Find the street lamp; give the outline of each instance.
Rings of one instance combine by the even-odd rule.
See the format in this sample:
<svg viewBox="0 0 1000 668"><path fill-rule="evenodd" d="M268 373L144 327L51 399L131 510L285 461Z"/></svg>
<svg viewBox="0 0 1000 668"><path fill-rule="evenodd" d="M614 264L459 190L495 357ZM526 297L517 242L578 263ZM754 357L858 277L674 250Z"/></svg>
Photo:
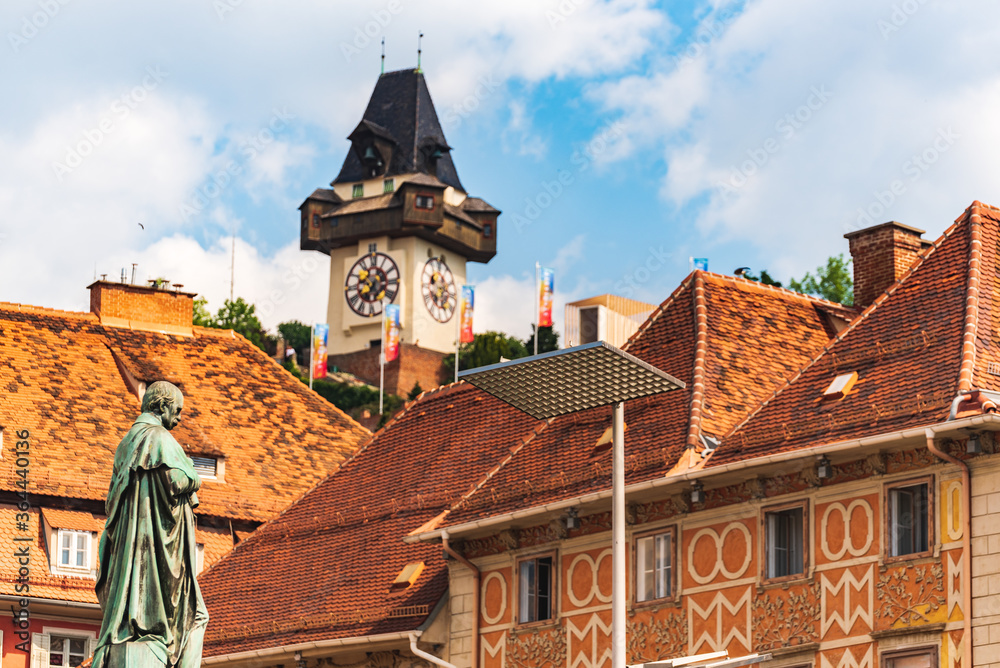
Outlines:
<svg viewBox="0 0 1000 668"><path fill-rule="evenodd" d="M601 341L461 372L460 378L537 419L545 419L600 406L613 405L612 428L613 457L612 478L612 552L613 574L612 603L612 668L626 668L625 605L626 599L624 453L624 401L686 387L684 383L649 364L615 347Z"/></svg>

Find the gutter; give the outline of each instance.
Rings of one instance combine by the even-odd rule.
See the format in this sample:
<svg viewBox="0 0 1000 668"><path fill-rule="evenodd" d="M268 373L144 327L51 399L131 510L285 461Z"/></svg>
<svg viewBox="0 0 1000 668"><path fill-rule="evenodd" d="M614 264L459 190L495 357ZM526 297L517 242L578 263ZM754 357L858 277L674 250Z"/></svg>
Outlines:
<svg viewBox="0 0 1000 668"><path fill-rule="evenodd" d="M278 656L286 656L290 659L297 653L315 650L325 650L333 648L372 645L387 643L396 643L413 642L421 635L423 631L409 631L403 632L338 639L331 639L234 653L223 655L206 657L202 658L202 665L212 665L251 661L255 659L264 660L272 659ZM443 668L456 668L450 664L442 663L438 658L435 662Z"/></svg>
<svg viewBox="0 0 1000 668"><path fill-rule="evenodd" d="M413 654L426 660L443 668L456 668L456 666L433 655L418 648L416 644L417 637L415 633L409 633L409 646L410 650Z"/></svg>
<svg viewBox="0 0 1000 668"><path fill-rule="evenodd" d="M29 605L49 605L63 607L101 610L100 604L49 599L33 597L26 597L14 595L0 595L0 600L7 601L21 601L27 599Z"/></svg>
<svg viewBox="0 0 1000 668"><path fill-rule="evenodd" d="M709 478L726 473L739 471L821 455L861 450L909 441L924 441L928 430L938 436L951 433L959 434L971 429L983 429L1000 432L1000 414L983 414L923 427L917 427L866 437L837 442L739 461L728 464L695 470L633 484L626 487L626 493L631 494L652 489L676 486L680 483ZM410 543L439 541L444 533L458 535L509 523L513 521L566 510L571 507L593 503L612 498L612 489L600 491L451 526L446 529L437 529L405 537L403 542Z"/></svg>

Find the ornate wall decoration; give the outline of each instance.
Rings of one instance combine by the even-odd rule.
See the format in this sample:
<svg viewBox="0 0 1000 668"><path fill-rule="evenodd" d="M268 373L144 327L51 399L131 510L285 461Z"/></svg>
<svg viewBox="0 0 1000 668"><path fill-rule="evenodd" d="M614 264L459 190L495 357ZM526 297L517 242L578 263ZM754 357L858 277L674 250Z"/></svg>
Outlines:
<svg viewBox="0 0 1000 668"><path fill-rule="evenodd" d="M955 550L946 553L947 575L947 599L946 618L950 619L956 609L964 616L964 612L962 609L962 593L961 589L962 579L964 569L963 565L962 552Z"/></svg>
<svg viewBox="0 0 1000 668"><path fill-rule="evenodd" d="M931 465L937 464L938 460L924 448L917 448L919 449L898 451L890 453L886 456L887 462L887 470L891 473L896 473L910 470L921 469ZM964 445L961 451L964 455Z"/></svg>
<svg viewBox="0 0 1000 668"><path fill-rule="evenodd" d="M705 527L696 532L690 541L688 546L686 563L689 576L699 584L706 584L712 581L720 573L730 580L738 579L746 572L752 557L752 538L749 530L743 522L732 522L720 533L711 527ZM734 532L743 536L744 542L742 558L742 564L734 570L728 569L723 558L723 549L726 545L727 537ZM702 539L714 543L715 558L706 562L698 563L695 559L695 550L697 545ZM726 549L733 550L731 545Z"/></svg>
<svg viewBox="0 0 1000 668"><path fill-rule="evenodd" d="M954 631L947 634L947 668L955 668L962 665L962 656L964 649L963 631Z"/></svg>
<svg viewBox="0 0 1000 668"><path fill-rule="evenodd" d="M873 567L869 566L862 577L857 578L850 569L844 570L838 580L834 582L823 572L820 577L821 601L821 637L825 637L832 626L836 624L844 635L849 635L856 622L860 620L867 625L868 632L874 628L873 609ZM862 603L851 606L852 593L862 594L863 599ZM843 605L837 609L832 599L842 595Z"/></svg>
<svg viewBox="0 0 1000 668"><path fill-rule="evenodd" d="M821 660L820 664L821 668L874 668L873 648L869 644L864 653L859 660L855 655L852 647L847 647L842 650L838 659L834 661L830 659L837 656L837 650L826 652L821 655Z"/></svg>
<svg viewBox="0 0 1000 668"><path fill-rule="evenodd" d="M597 613L573 618L567 618L566 623L567 637L570 648L570 657L569 668L598 668L606 664L610 666L612 661L611 640L612 626L610 622L606 623ZM577 627L573 619L586 619L586 623L581 627Z"/></svg>
<svg viewBox="0 0 1000 668"><path fill-rule="evenodd" d="M887 467L886 459L884 455L880 453L876 453L866 457L863 463L863 467L866 473L870 475L882 475L886 473Z"/></svg>
<svg viewBox="0 0 1000 668"><path fill-rule="evenodd" d="M687 651L688 629L687 617L678 609L670 614L664 614L661 610L656 616L641 620L634 618L627 621L627 662L631 664L661 660L665 658L684 655Z"/></svg>
<svg viewBox="0 0 1000 668"><path fill-rule="evenodd" d="M947 483L944 488L942 515L944 523L944 531L949 541L956 542L962 539L963 529L963 519L961 513L961 484L959 480L954 480Z"/></svg>
<svg viewBox="0 0 1000 668"><path fill-rule="evenodd" d="M505 652L507 665L513 668L564 668L566 664L566 641L562 627L541 631L512 634L507 637Z"/></svg>
<svg viewBox="0 0 1000 668"><path fill-rule="evenodd" d="M494 571L484 577L481 584L481 611L482 619L489 625L495 625L502 621L507 611L508 591L507 580L501 572ZM488 611L492 607L496 607L496 613L491 615Z"/></svg>
<svg viewBox="0 0 1000 668"><path fill-rule="evenodd" d="M591 604L595 598L601 603L610 603L612 599L611 591L605 593L600 590L599 573L601 566L606 560L611 560L612 551L609 547L599 553L595 558L586 553L577 554L571 562L567 570L565 590L568 597L575 607L581 608ZM576 577L579 569L589 574L589 578L581 575L587 585L584 591L576 591Z"/></svg>
<svg viewBox="0 0 1000 668"><path fill-rule="evenodd" d="M758 594L754 601L753 617L754 645L756 652L818 641L817 621L820 616L819 589L816 583L808 586L777 591L775 595Z"/></svg>
<svg viewBox="0 0 1000 668"><path fill-rule="evenodd" d="M820 548L824 556L831 561L838 561L848 554L855 558L867 554L875 537L874 524L874 513L870 504L865 499L855 499L845 506L842 502L835 502L827 505L820 522L820 529L821 535ZM851 517L856 509L861 509L865 514L867 522L866 533L862 537L851 532ZM833 550L828 540L828 532L832 522L840 522L843 527L843 541L839 549Z"/></svg>
<svg viewBox="0 0 1000 668"><path fill-rule="evenodd" d="M924 566L892 569L880 575L877 587L877 597L880 603L878 616L888 620L886 627L890 628L896 624L911 625L931 622L930 616L946 603L943 578L943 568L939 563Z"/></svg>
<svg viewBox="0 0 1000 668"><path fill-rule="evenodd" d="M717 591L705 607L700 606L691 595L687 599L690 620L689 633L689 651L693 654L727 649L733 640L740 642L748 653L751 649L751 608L752 594L749 586L735 602L731 602L722 591ZM705 622L703 631L696 636L695 622L699 619Z"/></svg>
<svg viewBox="0 0 1000 668"><path fill-rule="evenodd" d="M506 651L507 636L503 632L496 641L492 643L485 637L481 637L480 650L480 660L478 665L486 668L489 666L498 666L502 667L506 666Z"/></svg>

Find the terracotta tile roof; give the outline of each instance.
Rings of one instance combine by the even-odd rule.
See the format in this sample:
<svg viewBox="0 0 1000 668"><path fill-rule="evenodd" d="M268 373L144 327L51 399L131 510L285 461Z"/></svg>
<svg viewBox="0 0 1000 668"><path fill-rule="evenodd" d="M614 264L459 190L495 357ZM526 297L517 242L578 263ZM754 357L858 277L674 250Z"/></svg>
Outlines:
<svg viewBox="0 0 1000 668"><path fill-rule="evenodd" d="M12 439L14 430L31 430L30 493L103 501L107 490L115 448L139 412L139 401L124 379L123 372L144 383L164 378L180 385L185 395L185 419L173 434L189 453L225 457L225 481L204 481L198 513L258 521L265 521L330 472L367 438L369 432L306 387L243 338L227 330L194 329L194 336L179 336L102 326L94 315L0 303L0 424ZM15 490L15 458L0 459L0 490Z"/></svg>
<svg viewBox="0 0 1000 668"><path fill-rule="evenodd" d="M700 447L700 435L719 437L826 345L834 333L824 313L828 309L849 318L849 309L792 292L747 280L695 271L653 314L625 346L630 353L687 383L687 388L625 403L627 484L663 476L677 465L690 442ZM611 449L594 447L610 424L610 407L556 418L544 431L512 456L509 462L449 514L444 524L452 525L610 488Z"/></svg>
<svg viewBox="0 0 1000 668"><path fill-rule="evenodd" d="M998 360L993 293L997 288L997 244L1000 237L1000 211L975 201L931 247L925 250L907 274L879 298L801 372L732 431L707 466L815 445L934 423L947 418L951 401L961 388L996 389L1000 378L988 372L988 365ZM858 372L858 380L848 395L840 399L822 399L823 391L839 374Z"/></svg>
<svg viewBox="0 0 1000 668"><path fill-rule="evenodd" d="M83 511L42 508L41 511L44 518L50 527L57 529L66 529L99 533L103 531L107 517Z"/></svg>
<svg viewBox="0 0 1000 668"><path fill-rule="evenodd" d="M449 507L540 423L468 385L457 384L424 393L368 442L349 462L273 520L261 527L200 578L212 622L206 637L205 656L210 656L321 639L360 636L418 628L445 593L448 573L438 545L402 543L402 538ZM427 566L410 588L393 590L391 585L406 564L422 560Z"/></svg>

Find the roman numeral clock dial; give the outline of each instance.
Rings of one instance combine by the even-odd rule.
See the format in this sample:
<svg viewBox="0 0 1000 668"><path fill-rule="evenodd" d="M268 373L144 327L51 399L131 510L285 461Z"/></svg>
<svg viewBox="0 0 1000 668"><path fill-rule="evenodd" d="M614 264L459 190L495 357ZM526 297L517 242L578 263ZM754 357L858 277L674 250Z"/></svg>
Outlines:
<svg viewBox="0 0 1000 668"><path fill-rule="evenodd" d="M450 320L456 308L457 302L457 291L452 273L444 261L439 258L432 258L425 263L421 278L421 291L425 305L432 317L439 322L443 323Z"/></svg>
<svg viewBox="0 0 1000 668"><path fill-rule="evenodd" d="M399 289L400 273L396 264L389 256L379 252L372 252L356 261L348 273L344 288L345 298L352 311L363 317L373 317L382 315L382 304L383 298L393 303Z"/></svg>

